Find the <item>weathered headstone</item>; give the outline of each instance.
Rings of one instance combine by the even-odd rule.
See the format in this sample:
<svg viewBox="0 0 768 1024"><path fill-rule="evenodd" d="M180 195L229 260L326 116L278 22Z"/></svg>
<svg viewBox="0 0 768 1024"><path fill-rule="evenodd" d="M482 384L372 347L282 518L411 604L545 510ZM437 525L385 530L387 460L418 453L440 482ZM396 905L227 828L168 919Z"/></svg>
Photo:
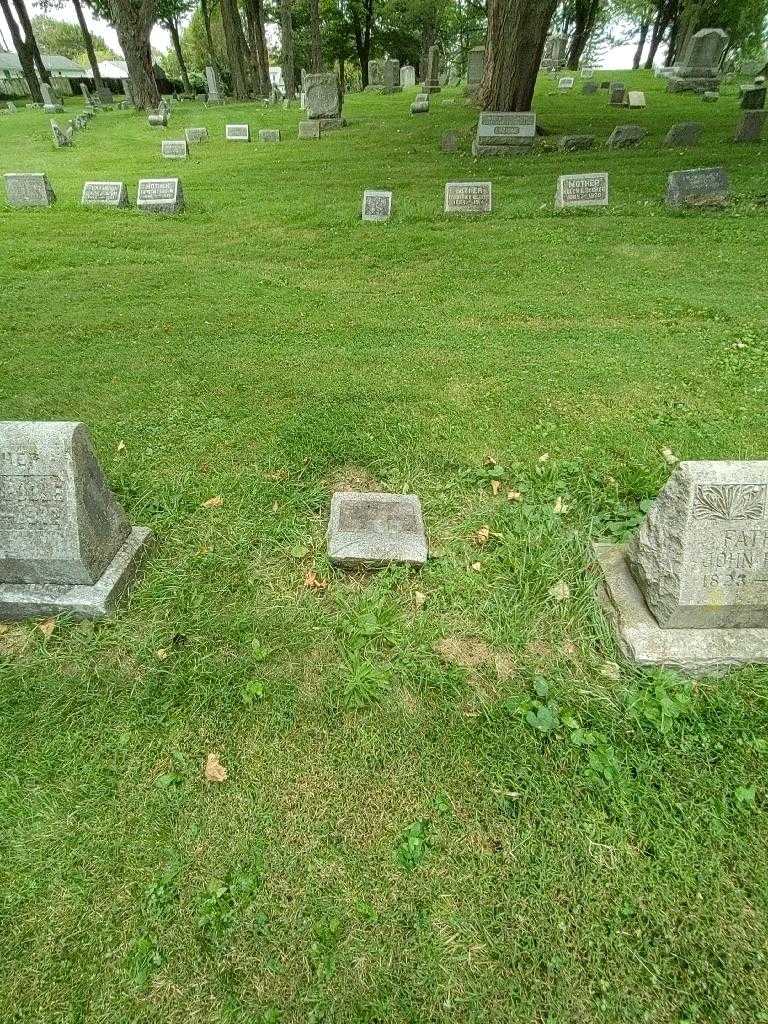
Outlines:
<svg viewBox="0 0 768 1024"><path fill-rule="evenodd" d="M441 151L444 153L455 153L458 149L458 135L454 132L445 132L441 138Z"/></svg>
<svg viewBox="0 0 768 1024"><path fill-rule="evenodd" d="M666 77L667 91L671 92L692 91L718 91L722 78L720 67L729 39L728 33L718 28L704 28L697 32L690 40L679 64L672 68Z"/></svg>
<svg viewBox="0 0 768 1024"><path fill-rule="evenodd" d="M59 113L63 111L63 106L54 95L51 88L47 83L41 82L40 88L43 98L43 108L46 113Z"/></svg>
<svg viewBox="0 0 768 1024"><path fill-rule="evenodd" d="M557 71L563 66L564 60L563 55L565 44L565 37L559 34L550 34L546 38L540 66L542 70L553 71Z"/></svg>
<svg viewBox="0 0 768 1024"><path fill-rule="evenodd" d="M428 94L440 92L441 88L439 79L440 71L440 52L438 46L434 45L429 47L427 54L427 63L425 80L423 86L424 92Z"/></svg>
<svg viewBox="0 0 768 1024"><path fill-rule="evenodd" d="M124 96L124 104L128 107L135 107L135 102L132 85L130 79L127 78L122 81Z"/></svg>
<svg viewBox="0 0 768 1024"><path fill-rule="evenodd" d="M592 79L594 75L594 69L590 67L582 67L579 72L581 79Z"/></svg>
<svg viewBox="0 0 768 1024"><path fill-rule="evenodd" d="M635 90L630 90L627 94L627 104L630 109L641 109L646 107L646 101L644 92Z"/></svg>
<svg viewBox="0 0 768 1024"><path fill-rule="evenodd" d="M4 177L8 204L13 207L42 206L49 206L56 201L56 197L46 175L42 173L6 173Z"/></svg>
<svg viewBox="0 0 768 1024"><path fill-rule="evenodd" d="M383 76L384 94L391 94L399 92L403 89L400 83L400 65L398 60L391 58L387 58L383 63Z"/></svg>
<svg viewBox="0 0 768 1024"><path fill-rule="evenodd" d="M632 540L625 546L598 544L594 549L603 577L602 602L616 623L622 650L642 665L664 665L697 674L718 671L734 665L768 660L768 462L683 462L678 465Z"/></svg>
<svg viewBox="0 0 768 1024"><path fill-rule="evenodd" d="M420 501L415 495L350 492L337 492L332 497L327 539L329 560L334 564L342 566L383 566L393 563L422 566L427 560L427 544Z"/></svg>
<svg viewBox="0 0 768 1024"><path fill-rule="evenodd" d="M719 92L709 90L705 90L702 94L702 102L717 102L719 99Z"/></svg>
<svg viewBox="0 0 768 1024"><path fill-rule="evenodd" d="M410 106L410 113L414 114L429 113L429 94L425 93L418 93Z"/></svg>
<svg viewBox="0 0 768 1024"><path fill-rule="evenodd" d="M307 117L311 120L321 120L323 129L334 126L329 122L341 122L342 97L336 72L321 72L323 73L307 74L305 79L306 109Z"/></svg>
<svg viewBox="0 0 768 1024"><path fill-rule="evenodd" d="M258 135L260 141L270 143L279 143L281 139L280 129L260 129Z"/></svg>
<svg viewBox="0 0 768 1024"><path fill-rule="evenodd" d="M469 95L474 95L477 91L483 79L485 68L485 46L478 46L472 48L469 52L467 66L467 91Z"/></svg>
<svg viewBox="0 0 768 1024"><path fill-rule="evenodd" d="M126 184L118 181L89 181L84 183L81 201L82 205L104 205L124 208L129 206Z"/></svg>
<svg viewBox="0 0 768 1024"><path fill-rule="evenodd" d="M634 146L638 144L646 137L648 133L646 129L639 125L621 125L615 127L608 139L606 144L610 148L624 148Z"/></svg>
<svg viewBox="0 0 768 1024"><path fill-rule="evenodd" d="M613 106L622 106L625 100L626 90L624 83L620 82L609 82L609 103Z"/></svg>
<svg viewBox="0 0 768 1024"><path fill-rule="evenodd" d="M207 91L207 101L208 105L218 105L223 103L224 99L223 89L216 69L212 66L205 66L205 72Z"/></svg>
<svg viewBox="0 0 768 1024"><path fill-rule="evenodd" d="M96 459L86 428L79 422L0 422L0 619L14 620L68 613L80 618L100 618L106 615L131 580L151 537L150 530L132 526L110 490Z"/></svg>
<svg viewBox="0 0 768 1024"><path fill-rule="evenodd" d="M444 205L444 213L490 213L492 209L492 187L491 182L449 182L445 184Z"/></svg>
<svg viewBox="0 0 768 1024"><path fill-rule="evenodd" d="M389 219L391 214L393 193L391 191L375 190L365 190L363 194L362 209L362 220L367 221L384 221Z"/></svg>
<svg viewBox="0 0 768 1024"><path fill-rule="evenodd" d="M415 86L416 82L416 77L415 68L410 65L403 65L400 69L400 82L401 88L410 88Z"/></svg>
<svg viewBox="0 0 768 1024"><path fill-rule="evenodd" d="M768 115L768 111L751 109L745 111L735 133L734 142L753 142L761 140L764 125Z"/></svg>
<svg viewBox="0 0 768 1024"><path fill-rule="evenodd" d="M172 159L187 159L189 155L188 145L186 139L180 140L161 140L161 153L162 157Z"/></svg>
<svg viewBox="0 0 768 1024"><path fill-rule="evenodd" d="M555 200L555 209L560 210L571 207L607 207L609 203L608 178L608 172L561 175L558 179Z"/></svg>
<svg viewBox="0 0 768 1024"><path fill-rule="evenodd" d="M319 139L321 134L320 120L305 120L298 123L298 139Z"/></svg>
<svg viewBox="0 0 768 1024"><path fill-rule="evenodd" d="M185 139L188 144L201 144L209 141L209 135L207 127L190 127L185 129Z"/></svg>
<svg viewBox="0 0 768 1024"><path fill-rule="evenodd" d="M92 99L87 87L83 82L80 86L81 93L87 106L88 105L89 107L92 103Z"/></svg>
<svg viewBox="0 0 768 1024"><path fill-rule="evenodd" d="M668 178L665 201L667 206L674 208L712 206L723 206L727 204L728 198L729 181L727 173L723 167L708 167L672 172Z"/></svg>
<svg viewBox="0 0 768 1024"><path fill-rule="evenodd" d="M147 212L170 213L181 212L184 208L184 199L181 181L177 178L168 178L164 179L141 179L138 184L136 203L136 209Z"/></svg>
<svg viewBox="0 0 768 1024"><path fill-rule="evenodd" d="M472 153L476 156L502 156L523 155L531 152L534 144L536 131L536 112L489 112L483 111L479 116L476 134L472 147Z"/></svg>
<svg viewBox="0 0 768 1024"><path fill-rule="evenodd" d="M741 108L746 110L761 109L765 107L767 90L765 85L751 85L747 86L742 86L740 92L740 104Z"/></svg>
<svg viewBox="0 0 768 1024"><path fill-rule="evenodd" d="M592 95L597 93L599 88L597 83L592 80L588 80L583 82L582 89L582 94L587 95Z"/></svg>
<svg viewBox="0 0 768 1024"><path fill-rule="evenodd" d="M366 88L367 91L383 91L384 87L384 63L383 59L374 59L368 61L368 84Z"/></svg>
<svg viewBox="0 0 768 1024"><path fill-rule="evenodd" d="M671 147L687 147L696 145L699 141L703 131L703 124L698 122L683 122L672 125L664 139L664 145Z"/></svg>
<svg viewBox="0 0 768 1024"><path fill-rule="evenodd" d="M250 130L248 124L227 124L225 127L225 137L226 141L239 141L250 142Z"/></svg>
<svg viewBox="0 0 768 1024"><path fill-rule="evenodd" d="M558 148L562 151L570 151L587 150L593 148L595 141L595 135L565 135L560 138Z"/></svg>
<svg viewBox="0 0 768 1024"><path fill-rule="evenodd" d="M58 123L52 120L50 125L56 148L72 146L73 132L72 126L65 130L60 127Z"/></svg>
<svg viewBox="0 0 768 1024"><path fill-rule="evenodd" d="M573 88L574 84L574 78L571 76L562 76L558 81L558 90L562 92L569 91Z"/></svg>
<svg viewBox="0 0 768 1024"><path fill-rule="evenodd" d="M148 124L153 127L166 127L168 123L168 117L167 113L150 113L148 116Z"/></svg>

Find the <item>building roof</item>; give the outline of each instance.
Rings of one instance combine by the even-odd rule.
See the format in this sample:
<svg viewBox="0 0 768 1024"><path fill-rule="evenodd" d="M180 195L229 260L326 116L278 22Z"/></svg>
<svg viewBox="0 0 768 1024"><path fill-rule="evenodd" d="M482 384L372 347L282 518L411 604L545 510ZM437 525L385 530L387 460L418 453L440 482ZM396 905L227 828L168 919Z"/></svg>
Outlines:
<svg viewBox="0 0 768 1024"><path fill-rule="evenodd" d="M126 61L118 60L107 60L98 62L99 71L102 78L111 79L128 79L129 77Z"/></svg>
<svg viewBox="0 0 768 1024"><path fill-rule="evenodd" d="M92 74L65 56L54 54L42 54L43 65L54 75L58 77L79 78L88 77ZM15 52L0 50L0 76L7 78L17 78L22 76L21 64Z"/></svg>

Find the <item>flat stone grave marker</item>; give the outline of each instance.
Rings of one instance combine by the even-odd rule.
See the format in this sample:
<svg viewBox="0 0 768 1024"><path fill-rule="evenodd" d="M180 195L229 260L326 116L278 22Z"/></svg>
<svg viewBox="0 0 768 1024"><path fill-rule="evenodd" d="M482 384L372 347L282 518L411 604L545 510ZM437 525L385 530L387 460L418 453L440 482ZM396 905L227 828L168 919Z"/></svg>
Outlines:
<svg viewBox="0 0 768 1024"><path fill-rule="evenodd" d="M768 462L700 461L679 463L634 536L625 547L600 543L594 548L603 576L603 603L617 623L620 646L631 657L642 665L666 665L696 674L721 670L739 664L768 661Z"/></svg>
<svg viewBox="0 0 768 1024"><path fill-rule="evenodd" d="M592 79L594 75L594 68L585 67L580 69L580 77L583 79Z"/></svg>
<svg viewBox="0 0 768 1024"><path fill-rule="evenodd" d="M646 107L646 101L644 92L634 90L630 90L627 94L627 103L630 109L641 109Z"/></svg>
<svg viewBox="0 0 768 1024"><path fill-rule="evenodd" d="M185 129L185 138L188 145L205 143L209 141L209 133L207 127L190 127Z"/></svg>
<svg viewBox="0 0 768 1024"><path fill-rule="evenodd" d="M717 102L719 99L719 93L711 90L706 90L702 95L703 102Z"/></svg>
<svg viewBox="0 0 768 1024"><path fill-rule="evenodd" d="M367 221L385 221L389 219L391 214L393 195L392 191L376 190L365 190L363 194L362 209L362 220Z"/></svg>
<svg viewBox="0 0 768 1024"><path fill-rule="evenodd" d="M148 124L153 127L165 127L168 123L168 114L163 112L164 113L150 113L148 116Z"/></svg>
<svg viewBox="0 0 768 1024"><path fill-rule="evenodd" d="M332 496L327 538L329 561L338 566L384 566L394 563L418 566L424 565L427 558L427 543L420 500L417 496L380 493L338 492Z"/></svg>
<svg viewBox="0 0 768 1024"><path fill-rule="evenodd" d="M767 90L765 85L741 86L741 95L740 104L741 108L746 110L757 109L761 109L765 108Z"/></svg>
<svg viewBox="0 0 768 1024"><path fill-rule="evenodd" d="M668 207L675 208L711 206L726 206L728 199L729 179L724 167L711 167L684 170L672 172L668 178L665 202Z"/></svg>
<svg viewBox="0 0 768 1024"><path fill-rule="evenodd" d="M466 213L475 214L490 213L492 209L492 183L488 182L449 182L445 184L444 203L444 213Z"/></svg>
<svg viewBox="0 0 768 1024"><path fill-rule="evenodd" d="M226 141L241 141L250 142L250 130L248 124L227 124L225 128L225 137Z"/></svg>
<svg viewBox="0 0 768 1024"><path fill-rule="evenodd" d="M672 125L664 139L664 145L671 147L686 147L696 145L700 140L703 130L703 124L698 122L683 122Z"/></svg>
<svg viewBox="0 0 768 1024"><path fill-rule="evenodd" d="M458 149L458 135L454 132L445 132L441 138L441 151L444 153L455 153Z"/></svg>
<svg viewBox="0 0 768 1024"><path fill-rule="evenodd" d="M638 125L622 125L614 128L606 143L609 148L625 148L639 144L645 137L648 133L646 129Z"/></svg>
<svg viewBox="0 0 768 1024"><path fill-rule="evenodd" d="M270 143L279 143L281 140L280 130L276 129L259 129L259 141Z"/></svg>
<svg viewBox="0 0 768 1024"><path fill-rule="evenodd" d="M624 84L619 82L611 82L609 85L609 101L610 105L618 106L622 106L624 103L626 91Z"/></svg>
<svg viewBox="0 0 768 1024"><path fill-rule="evenodd" d="M595 141L595 136L591 135L565 135L560 138L558 148L562 151L570 151L587 150L593 148Z"/></svg>
<svg viewBox="0 0 768 1024"><path fill-rule="evenodd" d="M513 155L523 155L532 151L536 132L536 112L480 112L475 138L471 150L474 156Z"/></svg>
<svg viewBox="0 0 768 1024"><path fill-rule="evenodd" d="M180 140L162 140L161 145L161 154L164 158L177 159L187 159L189 154L188 145L186 139Z"/></svg>
<svg viewBox="0 0 768 1024"><path fill-rule="evenodd" d="M129 206L126 184L118 181L90 181L84 183L81 201L81 205L104 205L125 208Z"/></svg>
<svg viewBox="0 0 768 1024"><path fill-rule="evenodd" d="M587 95L592 95L598 93L598 84L592 80L588 80L583 83L582 88L582 94Z"/></svg>
<svg viewBox="0 0 768 1024"><path fill-rule="evenodd" d="M73 422L5 422L0 422L0 619L14 620L68 613L81 618L100 618L106 615L135 573L140 557L151 538L150 530L131 526L108 486L94 454L85 425Z"/></svg>
<svg viewBox="0 0 768 1024"><path fill-rule="evenodd" d="M6 173L4 177L8 204L13 207L42 206L49 206L56 201L56 197L45 173Z"/></svg>
<svg viewBox="0 0 768 1024"><path fill-rule="evenodd" d="M737 128L733 141L738 143L760 141L766 119L768 116L768 111L751 109L744 112L740 123Z"/></svg>
<svg viewBox="0 0 768 1024"><path fill-rule="evenodd" d="M170 213L180 212L184 207L184 198L181 180L177 178L159 178L155 179L141 179L138 184L136 203L136 209L147 212Z"/></svg>
<svg viewBox="0 0 768 1024"><path fill-rule="evenodd" d="M412 114L429 113L429 94L425 93L418 93L410 106L410 113Z"/></svg>
<svg viewBox="0 0 768 1024"><path fill-rule="evenodd" d="M321 133L319 120L299 121L298 128L298 139L319 139Z"/></svg>
<svg viewBox="0 0 768 1024"><path fill-rule="evenodd" d="M608 172L587 173L563 175L558 177L555 199L555 209L560 210L571 207L607 207L609 203Z"/></svg>
<svg viewBox="0 0 768 1024"><path fill-rule="evenodd" d="M559 79L558 84L558 91L568 91L572 89L574 85L574 78L570 76L564 76Z"/></svg>

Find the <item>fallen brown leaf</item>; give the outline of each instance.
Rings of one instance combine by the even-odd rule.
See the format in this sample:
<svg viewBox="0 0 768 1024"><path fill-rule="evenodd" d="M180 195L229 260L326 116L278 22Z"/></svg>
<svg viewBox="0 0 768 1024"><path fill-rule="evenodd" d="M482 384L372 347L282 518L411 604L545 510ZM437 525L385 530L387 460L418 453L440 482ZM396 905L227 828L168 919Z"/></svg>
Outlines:
<svg viewBox="0 0 768 1024"><path fill-rule="evenodd" d="M554 504L553 511L557 514L561 514L566 515L570 510L570 506L564 502L562 497L558 496Z"/></svg>
<svg viewBox="0 0 768 1024"><path fill-rule="evenodd" d="M56 619L52 617L38 623L38 629L42 632L46 639L50 638L56 627Z"/></svg>
<svg viewBox="0 0 768 1024"><path fill-rule="evenodd" d="M308 589L325 590L328 585L327 581L324 581L318 578L314 570L310 570L306 575L304 581L304 587Z"/></svg>
<svg viewBox="0 0 768 1024"><path fill-rule="evenodd" d="M168 659L168 651L166 648L162 648L155 651L155 656L157 660L162 662Z"/></svg>
<svg viewBox="0 0 768 1024"><path fill-rule="evenodd" d="M116 451L119 453L125 451L127 447L124 441L122 440L121 439L117 446Z"/></svg>
<svg viewBox="0 0 768 1024"><path fill-rule="evenodd" d="M614 661L606 661L600 669L600 674L604 677L618 683L620 679L621 673L620 667Z"/></svg>
<svg viewBox="0 0 768 1024"><path fill-rule="evenodd" d="M472 563L471 568L473 571L480 572L482 568L482 564L479 562L476 562Z"/></svg>
<svg viewBox="0 0 768 1024"><path fill-rule="evenodd" d="M509 490L507 493L507 500L511 502L522 502L523 497L521 492L513 490Z"/></svg>
<svg viewBox="0 0 768 1024"><path fill-rule="evenodd" d="M550 596L559 602L561 602L569 599L570 595L570 590L567 584L563 581L559 581L551 587L548 592Z"/></svg>
<svg viewBox="0 0 768 1024"><path fill-rule="evenodd" d="M495 479L491 481L491 489L494 496L498 496L501 486L501 482Z"/></svg>
<svg viewBox="0 0 768 1024"><path fill-rule="evenodd" d="M474 539L476 544L481 547L487 543L491 534L490 528L487 526L482 526L474 535Z"/></svg>
<svg viewBox="0 0 768 1024"><path fill-rule="evenodd" d="M417 610L423 607L427 600L426 595L422 592L416 591L414 595L414 604Z"/></svg>
<svg viewBox="0 0 768 1024"><path fill-rule="evenodd" d="M207 756L204 768L204 777L207 782L222 783L226 781L227 777L227 770L221 763L217 753L211 751Z"/></svg>
<svg viewBox="0 0 768 1024"><path fill-rule="evenodd" d="M202 503L201 507L207 509L217 509L222 507L224 503L224 498L220 495L216 495Z"/></svg>

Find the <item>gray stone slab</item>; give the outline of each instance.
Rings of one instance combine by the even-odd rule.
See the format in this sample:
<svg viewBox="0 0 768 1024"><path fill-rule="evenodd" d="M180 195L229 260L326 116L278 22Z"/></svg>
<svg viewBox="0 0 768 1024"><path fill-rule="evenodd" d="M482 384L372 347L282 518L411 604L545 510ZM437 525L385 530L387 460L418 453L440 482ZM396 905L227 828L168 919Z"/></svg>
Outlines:
<svg viewBox="0 0 768 1024"><path fill-rule="evenodd" d="M492 212L492 186L491 181L486 182L449 182L445 184L444 203L444 213L482 214Z"/></svg>
<svg viewBox="0 0 768 1024"><path fill-rule="evenodd" d="M555 199L555 208L559 210L571 207L607 207L609 202L608 172L603 172L563 175L558 178Z"/></svg>
<svg viewBox="0 0 768 1024"><path fill-rule="evenodd" d="M328 535L328 555L331 562L343 566L384 566L394 563L422 566L427 560L427 544L420 501L417 496L379 493L337 492L332 496Z"/></svg>
<svg viewBox="0 0 768 1024"><path fill-rule="evenodd" d="M703 124L698 122L683 122L672 125L664 139L664 145L671 147L687 147L696 145L700 141L703 131Z"/></svg>
<svg viewBox="0 0 768 1024"><path fill-rule="evenodd" d="M184 200L182 184L179 178L159 178L155 179L141 179L138 184L136 203L136 209L145 212L170 213L177 213L184 209Z"/></svg>
<svg viewBox="0 0 768 1024"><path fill-rule="evenodd" d="M164 139L161 143L161 154L163 158L172 159L187 159L189 155L188 145L186 139L176 140L168 140Z"/></svg>
<svg viewBox="0 0 768 1024"><path fill-rule="evenodd" d="M418 94L410 106L410 112L412 115L429 113L429 98L427 94Z"/></svg>
<svg viewBox="0 0 768 1024"><path fill-rule="evenodd" d="M393 194L391 191L379 190L365 190L363 194L362 209L362 220L367 221L385 221L390 218L392 209Z"/></svg>
<svg viewBox="0 0 768 1024"><path fill-rule="evenodd" d="M630 124L617 126L613 130L606 143L609 148L625 148L637 145L646 137L648 133L646 129L639 125Z"/></svg>
<svg viewBox="0 0 768 1024"><path fill-rule="evenodd" d="M209 133L207 127L190 127L185 129L185 138L188 145L205 143L209 141Z"/></svg>
<svg viewBox="0 0 768 1024"><path fill-rule="evenodd" d="M529 112L481 112L479 116L476 134L477 140L482 143L507 144L515 145L522 139L534 140L536 132L536 112Z"/></svg>
<svg viewBox="0 0 768 1024"><path fill-rule="evenodd" d="M601 576L598 598L615 629L620 648L627 658L643 667L665 667L696 676L722 673L732 668L750 664L768 664L768 628L662 628L653 616L630 570L622 546L610 544L596 544L593 549Z"/></svg>
<svg viewBox="0 0 768 1024"><path fill-rule="evenodd" d="M320 128L320 124L318 120L305 120L298 123L298 139L319 139L321 133Z"/></svg>
<svg viewBox="0 0 768 1024"><path fill-rule="evenodd" d="M599 88L598 84L592 80L588 80L583 83L582 88L582 94L587 95L593 95L598 92Z"/></svg>
<svg viewBox="0 0 768 1024"><path fill-rule="evenodd" d="M642 109L646 107L646 101L644 92L637 90L629 90L626 98L628 107L632 109Z"/></svg>
<svg viewBox="0 0 768 1024"><path fill-rule="evenodd" d="M624 83L618 82L611 82L609 85L609 104L615 106L622 106L625 100L626 90Z"/></svg>
<svg viewBox="0 0 768 1024"><path fill-rule="evenodd" d="M761 109L765 107L767 90L765 85L749 85L747 86L742 86L740 91L741 95L740 104L741 108L746 110Z"/></svg>
<svg viewBox="0 0 768 1024"><path fill-rule="evenodd" d="M405 65L400 68L400 82L401 88L411 88L415 86L416 82L416 77L415 68L409 65Z"/></svg>
<svg viewBox="0 0 768 1024"><path fill-rule="evenodd" d="M226 141L250 142L250 129L248 124L227 124L225 127L225 137Z"/></svg>
<svg viewBox="0 0 768 1024"><path fill-rule="evenodd" d="M90 181L84 183L81 201L82 205L103 205L127 208L129 204L125 182L115 181Z"/></svg>
<svg viewBox="0 0 768 1024"><path fill-rule="evenodd" d="M168 115L164 113L150 113L148 116L148 124L153 127L165 127L168 123Z"/></svg>
<svg viewBox="0 0 768 1024"><path fill-rule="evenodd" d="M438 46L433 45L429 47L427 54L427 64L424 85L424 91L429 94L436 93L441 91L440 78L440 52Z"/></svg>
<svg viewBox="0 0 768 1024"><path fill-rule="evenodd" d="M72 145L73 135L73 128L71 127L65 130L61 128L59 124L52 120L50 125L55 144L57 148L64 147L68 147Z"/></svg>
<svg viewBox="0 0 768 1024"><path fill-rule="evenodd" d="M712 206L725 206L728 201L729 180L725 167L712 167L708 168L697 168L672 172L668 178L665 200L667 206L673 208Z"/></svg>
<svg viewBox="0 0 768 1024"><path fill-rule="evenodd" d="M46 175L42 173L6 173L4 177L8 204L13 207L29 207L49 206L56 201L56 197Z"/></svg>
<svg viewBox="0 0 768 1024"><path fill-rule="evenodd" d="M310 120L322 118L336 118L341 116L342 102L342 97L337 76L335 72L310 73L305 76L305 109Z"/></svg>
<svg viewBox="0 0 768 1024"><path fill-rule="evenodd" d="M760 141L761 139L765 122L768 117L768 111L752 109L753 110L746 110L743 115L734 137L734 142L740 143Z"/></svg>
<svg viewBox="0 0 768 1024"><path fill-rule="evenodd" d="M571 151L588 150L593 148L595 141L595 135L565 135L560 138L558 148L562 151Z"/></svg>
<svg viewBox="0 0 768 1024"><path fill-rule="evenodd" d="M562 76L558 81L558 90L561 92L566 92L572 90L574 85L575 79L571 76Z"/></svg>
<svg viewBox="0 0 768 1024"><path fill-rule="evenodd" d="M703 102L717 102L719 99L719 93L715 91L709 90L705 90L702 94L702 98Z"/></svg>
<svg viewBox="0 0 768 1024"><path fill-rule="evenodd" d="M454 153L458 151L458 135L454 132L447 132L442 134L440 147L443 153Z"/></svg>
<svg viewBox="0 0 768 1024"><path fill-rule="evenodd" d="M279 143L281 139L280 129L260 129L258 135L259 141L269 143Z"/></svg>

